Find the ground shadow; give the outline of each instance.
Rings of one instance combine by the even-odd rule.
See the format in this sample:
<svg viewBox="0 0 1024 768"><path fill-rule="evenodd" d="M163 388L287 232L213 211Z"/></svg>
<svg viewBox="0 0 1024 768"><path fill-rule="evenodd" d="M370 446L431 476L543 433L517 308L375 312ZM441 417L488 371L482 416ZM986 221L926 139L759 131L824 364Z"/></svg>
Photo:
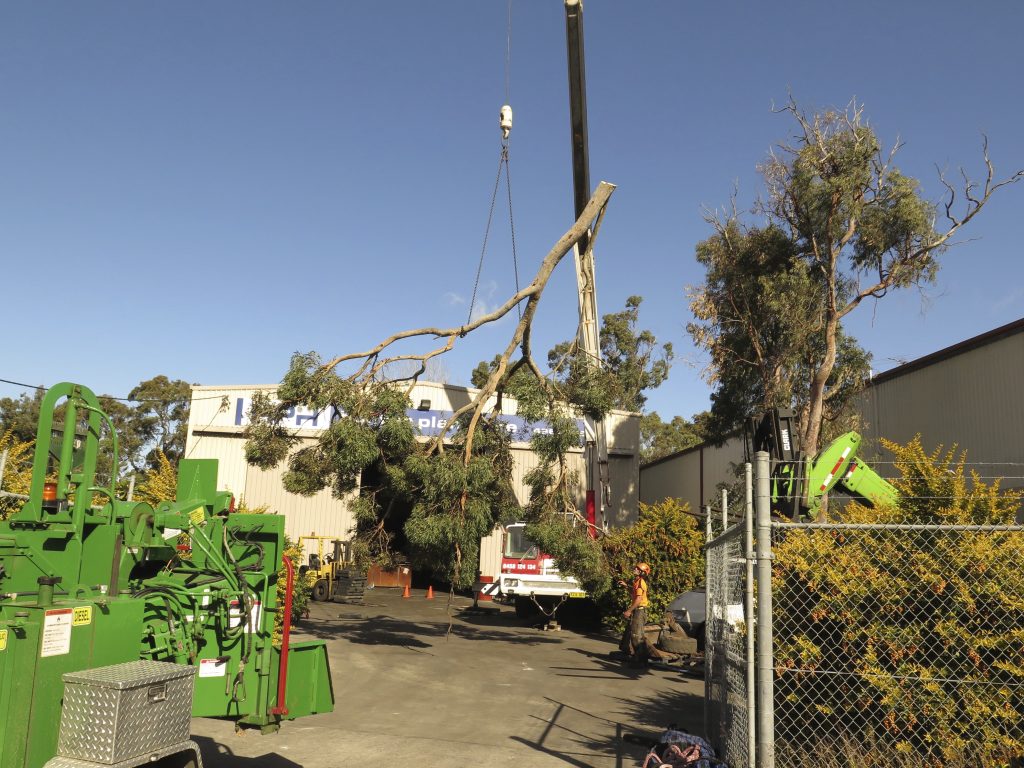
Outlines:
<svg viewBox="0 0 1024 768"><path fill-rule="evenodd" d="M600 730L613 731L608 737L599 739L590 738L576 730L572 732L577 738L578 750L615 755L617 765L635 765L639 763L665 730L672 727L700 735L703 721L703 697L679 691L678 693L623 702L632 714L624 723L600 718L606 726ZM547 701L556 705L556 712L539 740L533 741L513 736L514 740L542 752L558 757L570 765L588 765L579 759L578 753L555 749L545 743L552 732L560 727L559 716L569 711L576 716L594 716L548 697Z"/></svg>
<svg viewBox="0 0 1024 768"><path fill-rule="evenodd" d="M379 616L354 618L343 616L335 620L320 620L315 625L303 626L301 633L295 636L322 639L344 639L352 643L424 648L433 646L429 639L442 640L447 636L520 645L537 645L562 642L557 638L532 631L524 633L521 628L513 627L507 630L495 629L489 631L481 627L465 624L456 616L450 621L430 622L380 615Z"/></svg>
<svg viewBox="0 0 1024 768"><path fill-rule="evenodd" d="M248 757L236 755L229 747L209 737L197 736L191 738L198 744L204 765L219 768L302 768L302 765L273 752L269 752L257 757Z"/></svg>
<svg viewBox="0 0 1024 768"><path fill-rule="evenodd" d="M656 697L643 697L631 700L619 700L633 725L630 731L634 736L650 743L656 742L661 734L670 727L704 737L704 696L681 690Z"/></svg>
<svg viewBox="0 0 1024 768"><path fill-rule="evenodd" d="M650 745L628 737L625 727L621 723L586 712L570 705L546 698L556 706L555 716L545 721L545 729L537 741L515 736L509 737L514 741L547 755L558 758L568 765L589 768L593 764L587 759L595 753L614 757L617 768L639 765ZM599 729L610 732L609 738L600 740L590 738L581 733L578 728L569 728L562 723L566 715L587 717L596 720ZM577 747L571 751L549 745L550 736L558 731L566 732L576 739Z"/></svg>

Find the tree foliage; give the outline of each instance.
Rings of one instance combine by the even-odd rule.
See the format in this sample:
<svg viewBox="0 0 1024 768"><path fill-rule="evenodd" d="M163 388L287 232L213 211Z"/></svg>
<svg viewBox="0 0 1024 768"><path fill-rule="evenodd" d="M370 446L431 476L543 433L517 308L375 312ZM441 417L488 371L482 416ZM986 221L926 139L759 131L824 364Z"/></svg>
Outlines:
<svg viewBox="0 0 1024 768"><path fill-rule="evenodd" d="M16 430L12 428L0 434L0 458L6 453L0 487L0 491L14 494L27 495L31 487L34 440L23 440L18 437ZM16 497L0 495L0 521L22 506L23 502Z"/></svg>
<svg viewBox="0 0 1024 768"><path fill-rule="evenodd" d="M601 352L600 371L587 357L577 341L560 343L548 353L548 362L557 379L573 391L567 399L580 399L582 394L575 391L596 388L605 397L611 399L612 407L633 412L641 412L646 402L646 392L661 385L667 378L674 355L671 343L659 344L653 332L638 329L639 309L643 299L635 295L627 298L624 310L604 315L599 333Z"/></svg>
<svg viewBox="0 0 1024 768"><path fill-rule="evenodd" d="M810 733L851 733L857 739L889 746L898 753L924 755L934 764L992 764L1024 750L1024 704L1016 693L1024 682L1024 574L1024 534L1019 529L987 530L940 529L878 530L825 528L789 530L774 552L775 661L780 677L776 713ZM870 509L852 502L841 514L844 523L908 523L941 526L1012 526L1022 493L1004 491L967 470L966 455L940 448L927 454L917 439L905 446L885 444L897 459L899 504Z"/></svg>
<svg viewBox="0 0 1024 768"><path fill-rule="evenodd" d="M704 441L705 437L700 426L679 416L675 416L668 422L662 421L657 411L642 415L640 423L640 458L642 463L650 462L678 452L699 444Z"/></svg>
<svg viewBox="0 0 1024 768"><path fill-rule="evenodd" d="M133 497L134 500L147 502L155 507L162 502L175 499L177 489L178 475L176 465L172 464L166 455L158 451L156 458L156 466L145 470L140 483L137 484Z"/></svg>
<svg viewBox="0 0 1024 768"><path fill-rule="evenodd" d="M163 374L141 382L129 392L128 399L133 402L131 421L135 424L134 429L141 439L132 455L126 458L137 472L144 466L152 468L158 466L161 455L175 466L184 454L191 395L191 384L182 380L172 380Z"/></svg>
<svg viewBox="0 0 1024 768"><path fill-rule="evenodd" d="M46 390L42 388L36 388L31 395L24 393L15 398L8 397L0 398L0 431L9 433L11 439L24 443L32 442L36 439L40 409Z"/></svg>
<svg viewBox="0 0 1024 768"><path fill-rule="evenodd" d="M948 249L955 234L981 211L995 191L1024 177L1023 171L998 182L984 145L985 180L979 186L965 175L959 198L955 187L940 174L948 195L939 207L922 198L918 183L892 164L900 145L886 153L856 104L807 116L792 100L782 109L796 121L798 132L794 143L777 146L760 168L767 191L754 210L765 222L757 226L743 223L734 207L728 216L708 215L714 233L697 247L697 259L707 270L706 283L689 291L695 321L687 326L695 342L711 355L706 377L713 386L712 430L719 438L736 429L746 416L771 407L793 407L799 416L801 449L810 454L817 451L826 423L842 416L868 365L869 355L843 331L842 320L868 299L880 299L893 291L923 286L935 280L941 255ZM945 220L941 226L936 225L940 207Z"/></svg>
<svg viewBox="0 0 1024 768"><path fill-rule="evenodd" d="M591 244L596 237L613 186L601 183L580 219L550 250L531 283L491 313L454 328L421 328L394 334L368 350L323 361L314 353L295 355L274 398L254 397L245 436L247 461L265 468L288 462L284 482L289 491L310 494L329 487L337 496L360 490L354 505L360 549L385 558L396 535L407 541L416 561L456 586L467 586L474 578L479 540L499 523L521 516L510 482L511 462L507 432L499 425L489 403L504 383L524 374L533 377L537 385L524 388L518 412L530 421L545 420L552 432L534 439L541 463L530 476L531 496L526 512L536 523L560 525L569 533L574 528L567 518L582 519L571 493L575 480L563 453L579 440L573 410L600 418L612 404L612 398L583 387L565 399L564 390L544 376L533 357L529 336L536 308L554 268L591 227ZM467 405L456 410L442 434L428 439L416 435L406 413L410 386L434 360L451 349L461 337L508 314L519 305L522 311L509 342L490 370L480 372L480 390ZM280 426L285 411L298 404L339 416L314 442L303 442ZM405 353L398 346L426 338L441 339L440 345L424 353ZM414 372L396 377L389 375L397 363L411 360L419 364ZM551 553L571 569L574 563L563 545ZM592 540L587 551L597 551Z"/></svg>
<svg viewBox="0 0 1024 768"><path fill-rule="evenodd" d="M638 329L640 306L643 300L641 296L629 296L622 312L604 314L599 334L601 349L601 361L590 360L577 340L561 342L548 351L549 381L560 399L576 404L586 415L602 414L613 408L640 413L646 402L646 392L659 386L667 379L674 354L670 343L659 344L652 331ZM540 394L536 377L529 370L520 368L500 381L498 390L522 401L536 399ZM472 372L471 381L474 386L483 386L501 360L497 355L490 363L480 362Z"/></svg>

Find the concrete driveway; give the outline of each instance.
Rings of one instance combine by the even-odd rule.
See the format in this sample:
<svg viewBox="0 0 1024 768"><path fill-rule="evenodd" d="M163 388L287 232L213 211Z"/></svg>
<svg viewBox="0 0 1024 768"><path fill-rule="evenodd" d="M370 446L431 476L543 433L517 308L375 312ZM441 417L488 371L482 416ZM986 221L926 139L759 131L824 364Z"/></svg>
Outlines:
<svg viewBox="0 0 1024 768"><path fill-rule="evenodd" d="M204 763L212 768L333 768L337 766L428 766L432 768L515 765L519 768L570 766L605 768L640 765L647 747L670 722L697 734L702 731L703 683L671 670L633 669L607 657L618 646L616 637L566 627L558 632L543 632L516 618L512 609L483 603L488 609L474 612L470 599L440 594L428 601L421 590L404 600L398 590L369 590L363 605L313 603L310 617L301 627L302 635L326 638L334 684L335 712L286 723L277 735L261 736L255 732L236 735L230 722L194 718L192 734L203 750Z"/></svg>

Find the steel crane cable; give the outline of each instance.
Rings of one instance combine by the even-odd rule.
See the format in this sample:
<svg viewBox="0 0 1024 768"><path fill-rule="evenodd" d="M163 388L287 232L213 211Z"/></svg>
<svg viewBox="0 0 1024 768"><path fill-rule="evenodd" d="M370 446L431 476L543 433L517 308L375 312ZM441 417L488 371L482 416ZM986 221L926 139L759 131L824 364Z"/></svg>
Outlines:
<svg viewBox="0 0 1024 768"><path fill-rule="evenodd" d="M515 284L515 291L517 295L520 288L514 221L510 172L510 167L508 163L507 150L507 145L505 148L505 170L509 217L512 255ZM522 312L521 305L517 304L517 309L520 320L522 317Z"/></svg>
<svg viewBox="0 0 1024 768"><path fill-rule="evenodd" d="M507 144L503 141L499 160L498 169L491 200L482 246L466 323L468 325L471 321L486 251L495 207L497 194L502 174L502 170L508 158Z"/></svg>
<svg viewBox="0 0 1024 768"><path fill-rule="evenodd" d="M471 322L490 233L498 192L503 170L505 174L515 286L515 292L518 293L520 289L510 173L508 136L511 126L511 108L507 106L510 99L511 22L512 0L508 0L507 11L505 64L505 105L501 112L501 123L503 134L496 178L492 194L479 262L466 321L468 326ZM521 320L522 308L517 304L517 310ZM506 123L506 109L508 122Z"/></svg>

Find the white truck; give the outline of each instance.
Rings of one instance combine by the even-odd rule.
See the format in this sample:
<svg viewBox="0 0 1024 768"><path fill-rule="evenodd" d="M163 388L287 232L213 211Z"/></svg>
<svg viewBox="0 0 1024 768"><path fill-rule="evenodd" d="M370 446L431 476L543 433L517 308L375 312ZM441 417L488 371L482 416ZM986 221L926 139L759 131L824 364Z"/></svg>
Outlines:
<svg viewBox="0 0 1024 768"><path fill-rule="evenodd" d="M551 556L541 552L538 546L529 540L525 534L526 523L518 522L505 527L500 573L493 583L480 583L477 588L480 593L514 605L518 616L526 617L538 612L551 616L558 607L567 600L586 599L587 594L575 578L561 574Z"/></svg>

